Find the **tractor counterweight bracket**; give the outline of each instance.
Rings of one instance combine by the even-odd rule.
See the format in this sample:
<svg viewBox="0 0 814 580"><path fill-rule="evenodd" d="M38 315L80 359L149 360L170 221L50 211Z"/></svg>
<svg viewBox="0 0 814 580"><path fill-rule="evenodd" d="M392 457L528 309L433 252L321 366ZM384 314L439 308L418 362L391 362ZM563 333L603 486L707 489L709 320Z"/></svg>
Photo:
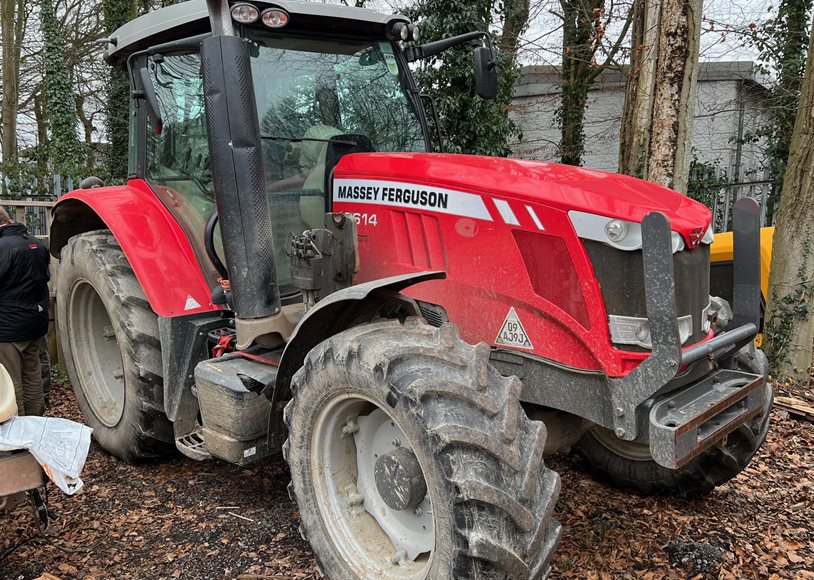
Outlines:
<svg viewBox="0 0 814 580"><path fill-rule="evenodd" d="M651 211L642 222L642 246L646 309L652 343L652 353L637 368L622 379L609 379L609 385L613 410L613 427L618 438L633 441L638 435L636 408L677 375L681 358L681 350L675 303L675 287L670 222L664 214Z"/></svg>

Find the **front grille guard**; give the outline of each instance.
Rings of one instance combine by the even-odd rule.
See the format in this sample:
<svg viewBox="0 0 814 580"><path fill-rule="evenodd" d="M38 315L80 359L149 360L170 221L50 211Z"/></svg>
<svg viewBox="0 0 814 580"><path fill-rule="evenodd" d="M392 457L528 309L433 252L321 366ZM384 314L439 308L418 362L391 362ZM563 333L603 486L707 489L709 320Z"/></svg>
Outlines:
<svg viewBox="0 0 814 580"><path fill-rule="evenodd" d="M653 347L650 356L624 378L608 380L613 410L613 429L620 439L632 441L639 436L637 410L667 383L674 379L682 368L706 357L719 360L727 358L753 339L758 330L760 297L760 268L759 207L753 199L744 198L735 203L733 213L734 247L734 292L733 305L734 317L730 329L707 341L682 351L680 342L675 303L675 280L673 268L670 222L664 214L657 212L649 213L642 222L644 280L646 307ZM685 424L669 420L670 426L660 425L659 437L651 442L651 451L659 464L675 468L689 460L698 448L676 454L679 435L686 432ZM729 431L715 431L719 439L760 411L751 404L747 408L743 404L744 413L728 420ZM728 393L725 399L735 404L754 390L754 375L742 373L747 380L743 386L751 385L749 392L743 392L741 397ZM651 413L650 433L660 420ZM673 437L664 435L665 429L682 432ZM687 418L686 424L699 421L697 416ZM707 437L704 442L705 447L713 442Z"/></svg>

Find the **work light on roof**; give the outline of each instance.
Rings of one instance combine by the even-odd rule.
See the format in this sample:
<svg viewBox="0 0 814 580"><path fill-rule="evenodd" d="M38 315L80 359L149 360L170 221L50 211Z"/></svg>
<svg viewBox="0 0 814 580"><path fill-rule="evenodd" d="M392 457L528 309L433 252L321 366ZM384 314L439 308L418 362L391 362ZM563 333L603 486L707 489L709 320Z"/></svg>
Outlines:
<svg viewBox="0 0 814 580"><path fill-rule="evenodd" d="M270 28L281 28L287 25L289 21L289 16L287 12L278 8L271 8L262 12L261 18L263 23Z"/></svg>
<svg viewBox="0 0 814 580"><path fill-rule="evenodd" d="M399 38L403 41L408 41L410 38L410 32L406 23L402 22L396 22L392 27L392 32L394 37Z"/></svg>
<svg viewBox="0 0 814 580"><path fill-rule="evenodd" d="M254 23L258 19L260 14L258 9L253 5L244 3L240 3L233 6L231 10L231 15L236 22L246 25Z"/></svg>

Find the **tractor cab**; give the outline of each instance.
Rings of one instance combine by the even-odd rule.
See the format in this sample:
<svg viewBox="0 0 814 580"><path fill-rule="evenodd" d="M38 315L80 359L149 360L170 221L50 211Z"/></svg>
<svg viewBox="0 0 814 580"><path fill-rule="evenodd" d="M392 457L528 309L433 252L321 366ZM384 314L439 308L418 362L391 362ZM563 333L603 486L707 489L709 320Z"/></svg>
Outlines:
<svg viewBox="0 0 814 580"><path fill-rule="evenodd" d="M288 234L323 227L329 174L341 154L351 152L427 151L427 128L417 91L393 32L409 25L404 17L382 15L362 9L322 6L317 11L305 3L275 3L273 9L261 4L234 4L229 11L237 37L245 44L249 58L248 76L260 130L258 155L263 167L263 188L271 208L271 226L276 278L282 296L299 292L289 283ZM205 224L215 210L213 175L209 148L200 43L209 33L193 34L209 27L209 15L204 2L187 2L144 16L123 27L106 55L112 63L126 63L132 74L133 88L131 174L147 181L184 228L211 283L220 275L206 253ZM152 31L150 35L129 36L130 30ZM220 233L215 231L217 253L222 256Z"/></svg>

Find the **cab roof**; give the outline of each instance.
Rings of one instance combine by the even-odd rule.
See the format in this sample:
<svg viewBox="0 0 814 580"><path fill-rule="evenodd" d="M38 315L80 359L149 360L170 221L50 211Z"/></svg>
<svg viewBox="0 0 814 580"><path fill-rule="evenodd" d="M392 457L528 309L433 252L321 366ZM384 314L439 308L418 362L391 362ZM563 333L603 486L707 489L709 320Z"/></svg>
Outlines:
<svg viewBox="0 0 814 580"><path fill-rule="evenodd" d="M205 0L190 0L145 14L123 25L112 34L105 53L105 60L112 65L120 65L134 52L159 44L210 32L209 16ZM384 38L388 29L388 25L397 21L410 22L405 16L382 14L368 9L293 0L230 2L230 6L239 3L249 3L261 10L273 7L281 8L290 14L290 23L279 32L304 33L316 31L333 34ZM265 28L259 22L253 26Z"/></svg>

